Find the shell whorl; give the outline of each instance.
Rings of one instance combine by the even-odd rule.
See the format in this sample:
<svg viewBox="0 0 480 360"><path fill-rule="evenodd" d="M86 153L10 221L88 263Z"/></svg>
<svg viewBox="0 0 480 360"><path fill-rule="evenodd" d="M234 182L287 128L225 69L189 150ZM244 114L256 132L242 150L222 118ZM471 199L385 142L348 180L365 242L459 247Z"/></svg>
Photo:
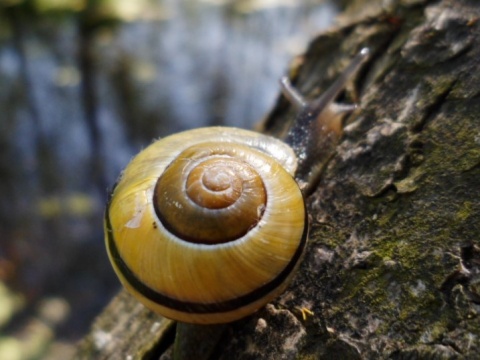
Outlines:
<svg viewBox="0 0 480 360"><path fill-rule="evenodd" d="M105 215L107 249L115 270L124 286L149 308L167 317L189 323L219 323L233 321L254 312L283 291L299 262L305 244L307 233L305 206L301 192L292 176L296 167L296 159L290 147L273 138L249 131L229 128L214 127L194 130L167 137L152 144L133 159L127 167L112 193ZM217 218L219 212L233 211L233 215ZM210 220L203 220L204 213L214 214ZM208 222L214 225L215 231L206 230ZM249 200L250 192L261 193ZM198 196L198 189L208 194ZM181 201L175 197L187 194ZM197 195L188 196L189 191Z"/></svg>
<svg viewBox="0 0 480 360"><path fill-rule="evenodd" d="M266 205L267 197L266 191L262 178L255 167L260 161L251 159L251 149L242 145L223 142L209 142L192 146L183 151L170 165L160 177L156 185L154 195L154 204L156 212L165 227L180 238L197 243L207 244L228 242L244 236L251 228L255 227L262 215Z"/></svg>

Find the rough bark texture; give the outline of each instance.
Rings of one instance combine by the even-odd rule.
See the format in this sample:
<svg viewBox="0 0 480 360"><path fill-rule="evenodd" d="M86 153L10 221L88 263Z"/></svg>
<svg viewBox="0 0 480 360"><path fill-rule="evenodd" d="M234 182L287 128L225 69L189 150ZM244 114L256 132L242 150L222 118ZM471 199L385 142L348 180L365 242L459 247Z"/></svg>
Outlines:
<svg viewBox="0 0 480 360"><path fill-rule="evenodd" d="M480 78L480 5L474 1L405 1L389 2L389 8L382 8L379 1L366 1L360 11L352 5L341 20L341 26L315 39L308 51L291 73L301 91L312 96L332 81L351 56L364 46L371 47L372 55L354 82L362 108L349 118L345 134L336 154L326 168L317 189L307 201L312 220L310 242L302 265L292 285L278 300L252 316L230 325L217 349L216 357L222 359L474 359L480 357L480 286L479 200L480 172ZM172 338L159 339L165 333L154 330L166 322L146 310L122 292L105 311L79 346L78 358L144 358L159 357L156 344L161 343L161 351ZM281 99L265 123L265 131L280 135L294 112ZM297 308L307 307L316 314L304 320ZM105 334L108 341L98 342L98 334ZM138 333L139 326L145 329L144 336ZM112 323L120 330L112 334ZM350 90L348 100L357 98Z"/></svg>

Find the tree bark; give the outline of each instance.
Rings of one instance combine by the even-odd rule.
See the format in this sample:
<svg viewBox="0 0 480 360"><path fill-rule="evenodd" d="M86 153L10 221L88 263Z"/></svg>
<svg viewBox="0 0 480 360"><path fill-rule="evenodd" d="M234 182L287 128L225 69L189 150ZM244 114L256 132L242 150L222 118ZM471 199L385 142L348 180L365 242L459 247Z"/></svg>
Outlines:
<svg viewBox="0 0 480 360"><path fill-rule="evenodd" d="M290 73L300 92L312 96L326 88L361 47L369 46L372 54L345 95L345 101L359 101L361 108L348 118L344 136L335 155L325 169L316 190L307 200L311 223L310 239L303 262L292 284L281 297L252 316L229 325L217 348L215 357L221 359L294 359L299 358L348 359L475 359L480 355L480 245L479 241L480 205L480 128L479 113L480 5L472 1L405 1L389 2L389 8L380 7L381 1L354 1L340 19L340 26L314 39L305 55L296 59ZM77 358L156 358L168 348L173 338L172 323L148 311L122 291L94 323L91 331L79 345ZM265 121L263 131L276 135L282 134L292 117L293 109L282 97ZM315 314L303 319L300 308L309 308Z"/></svg>

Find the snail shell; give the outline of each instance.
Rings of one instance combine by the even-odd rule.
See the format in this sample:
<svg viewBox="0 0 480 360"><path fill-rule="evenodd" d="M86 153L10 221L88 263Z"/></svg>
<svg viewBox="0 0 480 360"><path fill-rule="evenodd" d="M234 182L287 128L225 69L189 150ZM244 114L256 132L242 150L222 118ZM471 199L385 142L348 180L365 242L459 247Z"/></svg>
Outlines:
<svg viewBox="0 0 480 360"><path fill-rule="evenodd" d="M204 324L230 322L248 315L263 306L284 290L300 260L307 236L307 218L302 194L293 177L297 166L297 158L289 146L277 139L250 131L233 128L211 127L188 131L167 137L152 144L134 158L125 170L113 191L105 213L106 240L109 257L122 284L148 308L166 317L184 322Z"/></svg>

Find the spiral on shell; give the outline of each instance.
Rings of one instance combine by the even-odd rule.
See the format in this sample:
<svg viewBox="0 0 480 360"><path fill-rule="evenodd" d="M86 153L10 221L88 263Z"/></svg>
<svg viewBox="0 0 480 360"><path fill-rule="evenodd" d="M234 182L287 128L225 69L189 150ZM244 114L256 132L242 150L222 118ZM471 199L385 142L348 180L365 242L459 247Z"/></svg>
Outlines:
<svg viewBox="0 0 480 360"><path fill-rule="evenodd" d="M192 146L183 151L167 168L160 177L156 185L154 195L154 206L157 214L166 228L182 239L197 243L211 244L227 242L241 237L257 224L261 217L265 208L267 199L266 190L262 178L255 166L261 165L258 156L252 160L250 148L237 144L211 142Z"/></svg>

